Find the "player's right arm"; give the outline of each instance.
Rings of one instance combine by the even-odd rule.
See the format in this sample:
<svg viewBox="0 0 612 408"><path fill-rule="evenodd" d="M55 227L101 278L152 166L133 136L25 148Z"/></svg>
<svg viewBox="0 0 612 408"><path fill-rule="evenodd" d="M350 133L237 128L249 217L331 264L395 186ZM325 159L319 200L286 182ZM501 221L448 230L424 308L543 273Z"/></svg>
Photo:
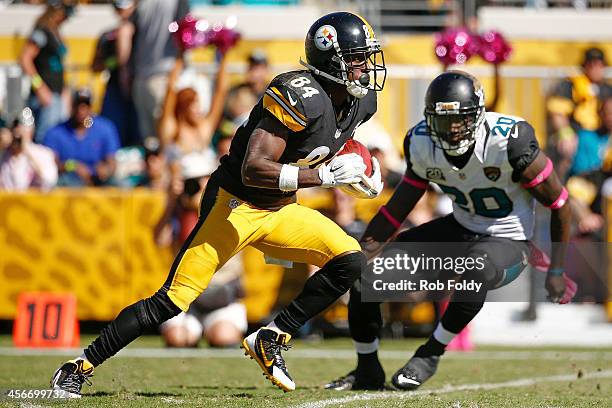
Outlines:
<svg viewBox="0 0 612 408"><path fill-rule="evenodd" d="M313 169L278 163L286 147L288 137L296 136L280 122L271 116L264 116L250 137L241 171L243 185L254 187L276 189L289 192L301 188L318 186L331 187L359 182L365 170L365 165L361 157L355 154L348 154L336 157L328 164L323 165L317 169Z"/></svg>
<svg viewBox="0 0 612 408"><path fill-rule="evenodd" d="M375 255L382 246L382 243L386 242L394 235L408 215L425 193L428 185L428 181L420 177L412 170L412 166L410 154L410 140L412 131L410 131L404 141L404 151L407 164L407 168L402 180L387 203L381 207L379 211L368 225L361 239L362 247L369 257Z"/></svg>
<svg viewBox="0 0 612 408"><path fill-rule="evenodd" d="M276 189L287 192L295 191L300 188L317 186L332 187L359 182L365 170L365 165L361 157L356 154L350 154L334 157L329 164L324 164L315 169L280 163L279 161L285 150L288 138L307 137L305 131L320 114L316 108L321 104L312 97L320 93L299 93L297 85L303 83L306 78L299 77L292 81L296 86L287 86L279 80L274 79L266 91L262 101L264 112L263 116L250 137L241 170L242 181L244 185L254 187Z"/></svg>
<svg viewBox="0 0 612 408"><path fill-rule="evenodd" d="M278 162L286 147L287 140L290 130L277 120L266 115L259 123L257 127L253 132L249 140L246 154L242 166L242 180L245 185L254 187L267 188L279 188L279 181L283 165ZM297 187L309 187L321 185L321 181L318 175L318 169L300 168L298 170Z"/></svg>

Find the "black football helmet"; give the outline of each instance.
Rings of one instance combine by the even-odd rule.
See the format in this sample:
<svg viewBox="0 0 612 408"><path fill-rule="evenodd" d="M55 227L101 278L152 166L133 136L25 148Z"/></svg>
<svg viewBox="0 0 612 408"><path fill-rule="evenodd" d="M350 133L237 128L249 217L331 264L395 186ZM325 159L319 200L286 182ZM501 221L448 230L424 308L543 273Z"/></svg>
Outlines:
<svg viewBox="0 0 612 408"><path fill-rule="evenodd" d="M371 26L364 18L349 12L334 12L321 17L310 27L305 40L305 47L306 61L299 61L315 74L327 80L346 85L348 93L359 98L365 96L369 90L379 91L383 89L386 76L386 70L383 52ZM356 67L361 71L361 75L353 75L353 71Z"/></svg>
<svg viewBox="0 0 612 408"><path fill-rule="evenodd" d="M443 149L447 154L456 156L464 154L475 143L477 131L483 123L485 118L484 91L479 81L474 76L462 71L455 70L442 73L433 80L427 90L425 100L425 109L424 113L430 136L436 147Z"/></svg>

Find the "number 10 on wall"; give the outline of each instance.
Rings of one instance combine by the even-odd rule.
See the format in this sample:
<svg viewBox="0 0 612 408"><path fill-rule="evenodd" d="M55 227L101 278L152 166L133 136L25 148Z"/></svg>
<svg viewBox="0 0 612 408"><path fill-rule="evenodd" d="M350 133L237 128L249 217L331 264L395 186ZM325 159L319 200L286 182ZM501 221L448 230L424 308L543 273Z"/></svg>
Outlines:
<svg viewBox="0 0 612 408"><path fill-rule="evenodd" d="M13 329L13 342L16 347L78 347L80 339L79 326L76 313L77 301L75 295L67 293L31 292L25 292L20 294L18 298L17 313Z"/></svg>

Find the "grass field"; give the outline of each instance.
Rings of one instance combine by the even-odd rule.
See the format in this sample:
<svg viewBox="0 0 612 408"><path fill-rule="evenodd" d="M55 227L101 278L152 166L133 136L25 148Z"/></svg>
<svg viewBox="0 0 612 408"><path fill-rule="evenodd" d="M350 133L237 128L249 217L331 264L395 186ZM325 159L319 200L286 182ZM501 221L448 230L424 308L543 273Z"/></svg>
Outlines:
<svg viewBox="0 0 612 408"><path fill-rule="evenodd" d="M88 407L291 407L312 408L337 407L503 407L612 407L612 349L533 348L529 349L482 347L472 353L447 353L436 376L419 391L410 393L392 391L378 392L334 392L321 389L322 384L349 371L355 365L350 341L345 339L313 344L296 341L292 350L285 352L288 367L297 385L297 391L286 394L274 387L262 376L256 363L243 356L240 350L224 350L196 349L168 351L162 348L158 337L146 337L137 341L124 352L97 369L92 386L83 388L86 396L78 401L32 399L16 401L1 396L0 406L30 408L53 406ZM57 352L53 355L26 355L24 351L11 348L10 337L0 337L0 389L4 395L10 389L45 389L54 369L75 352ZM418 343L414 341L384 341L382 345L382 360L389 378L397 368L403 365Z"/></svg>

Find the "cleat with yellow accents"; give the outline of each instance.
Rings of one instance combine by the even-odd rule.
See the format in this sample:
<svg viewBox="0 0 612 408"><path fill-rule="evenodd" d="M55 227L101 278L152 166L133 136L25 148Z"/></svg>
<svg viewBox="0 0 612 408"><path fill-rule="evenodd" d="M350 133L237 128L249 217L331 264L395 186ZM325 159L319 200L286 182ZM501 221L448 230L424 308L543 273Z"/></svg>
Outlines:
<svg viewBox="0 0 612 408"><path fill-rule="evenodd" d="M295 390L295 385L286 368L285 362L281 354L281 350L287 350L291 347L287 344L291 338L290 334L283 332L276 328L263 327L258 330L247 337L242 341L242 346L245 350L245 355L248 355L257 362L263 371L263 375L267 377L272 383L284 391L287 392Z"/></svg>
<svg viewBox="0 0 612 408"><path fill-rule="evenodd" d="M89 361L79 358L64 363L60 368L56 370L51 380L51 387L55 390L62 390L67 394L66 398L81 398L81 389L84 383L91 385L89 378L93 376L94 367Z"/></svg>

